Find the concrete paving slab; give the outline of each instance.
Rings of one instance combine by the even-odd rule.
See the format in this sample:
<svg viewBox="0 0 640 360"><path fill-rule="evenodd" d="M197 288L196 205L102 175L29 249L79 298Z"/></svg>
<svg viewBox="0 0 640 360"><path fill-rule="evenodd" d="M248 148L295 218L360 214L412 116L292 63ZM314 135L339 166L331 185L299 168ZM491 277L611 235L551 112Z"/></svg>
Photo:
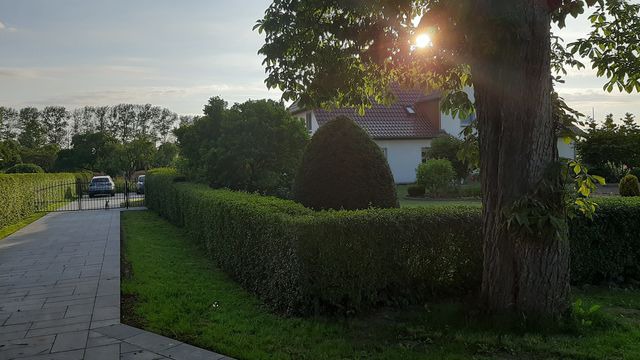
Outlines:
<svg viewBox="0 0 640 360"><path fill-rule="evenodd" d="M231 359L190 345L120 323L120 210L84 211L62 213L51 213L1 241L0 246L0 359L42 360L111 359Z"/></svg>

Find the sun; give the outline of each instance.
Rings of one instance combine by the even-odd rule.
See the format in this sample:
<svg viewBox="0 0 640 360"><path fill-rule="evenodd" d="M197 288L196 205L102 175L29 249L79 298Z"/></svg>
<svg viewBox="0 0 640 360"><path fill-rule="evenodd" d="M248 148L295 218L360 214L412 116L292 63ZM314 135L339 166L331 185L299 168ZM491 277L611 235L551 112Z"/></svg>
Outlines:
<svg viewBox="0 0 640 360"><path fill-rule="evenodd" d="M425 48L427 47L432 46L432 41L431 37L427 34L421 34L416 37L416 47L419 48Z"/></svg>

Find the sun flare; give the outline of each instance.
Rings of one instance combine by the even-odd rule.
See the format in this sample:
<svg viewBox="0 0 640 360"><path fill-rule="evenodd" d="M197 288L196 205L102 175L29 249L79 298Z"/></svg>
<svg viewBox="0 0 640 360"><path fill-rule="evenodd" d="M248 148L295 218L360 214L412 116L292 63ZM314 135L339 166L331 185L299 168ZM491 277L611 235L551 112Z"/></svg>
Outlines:
<svg viewBox="0 0 640 360"><path fill-rule="evenodd" d="M427 34L421 34L417 36L416 41L416 47L420 48L424 48L428 47L432 45L432 41L431 37Z"/></svg>

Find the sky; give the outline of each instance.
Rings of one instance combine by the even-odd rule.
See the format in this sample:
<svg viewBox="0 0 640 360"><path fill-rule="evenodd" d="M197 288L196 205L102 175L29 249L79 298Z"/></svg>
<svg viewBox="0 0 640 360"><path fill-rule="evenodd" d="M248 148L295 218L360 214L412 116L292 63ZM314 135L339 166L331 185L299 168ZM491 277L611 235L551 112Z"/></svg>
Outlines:
<svg viewBox="0 0 640 360"><path fill-rule="evenodd" d="M149 103L166 107L180 114L200 114L208 98L219 95L231 103L263 98L279 99L280 92L267 90L264 84L265 75L261 57L257 53L264 39L251 29L270 4L269 0L48 0L0 0L0 105L15 107L61 105L73 108L88 105L105 105L121 103ZM636 113L640 119L640 94L609 94L601 90L605 80L597 78L592 70L570 70L566 83L557 89L572 107L588 115L595 111L596 119L601 119L609 112L619 119L626 112ZM561 35L570 41L588 32L588 22L584 19L571 21Z"/></svg>

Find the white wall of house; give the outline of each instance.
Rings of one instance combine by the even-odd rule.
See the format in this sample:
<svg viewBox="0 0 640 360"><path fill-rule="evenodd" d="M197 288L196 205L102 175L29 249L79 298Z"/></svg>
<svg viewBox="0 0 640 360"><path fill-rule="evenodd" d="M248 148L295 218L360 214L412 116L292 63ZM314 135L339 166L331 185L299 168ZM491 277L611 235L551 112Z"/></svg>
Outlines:
<svg viewBox="0 0 640 360"><path fill-rule="evenodd" d="M399 184L407 184L416 182L416 169L422 161L422 150L431 146L431 139L403 139L401 140L374 140L386 154L388 162L394 177L395 182Z"/></svg>
<svg viewBox="0 0 640 360"><path fill-rule="evenodd" d="M299 119L307 128L309 130L309 134L312 135L318 130L319 126L314 112L312 111L308 111L306 112L302 112L295 115L295 117ZM309 128L306 120L307 114L310 114L311 118L311 123Z"/></svg>
<svg viewBox="0 0 640 360"><path fill-rule="evenodd" d="M453 136L458 138L462 138L461 132L464 128L461 123L461 120L458 118L454 118L450 115L443 113L441 115L441 130L443 130L449 134Z"/></svg>
<svg viewBox="0 0 640 360"><path fill-rule="evenodd" d="M561 136L557 141L557 145L560 159L561 158L575 160L576 158L575 142L571 141L568 145Z"/></svg>

